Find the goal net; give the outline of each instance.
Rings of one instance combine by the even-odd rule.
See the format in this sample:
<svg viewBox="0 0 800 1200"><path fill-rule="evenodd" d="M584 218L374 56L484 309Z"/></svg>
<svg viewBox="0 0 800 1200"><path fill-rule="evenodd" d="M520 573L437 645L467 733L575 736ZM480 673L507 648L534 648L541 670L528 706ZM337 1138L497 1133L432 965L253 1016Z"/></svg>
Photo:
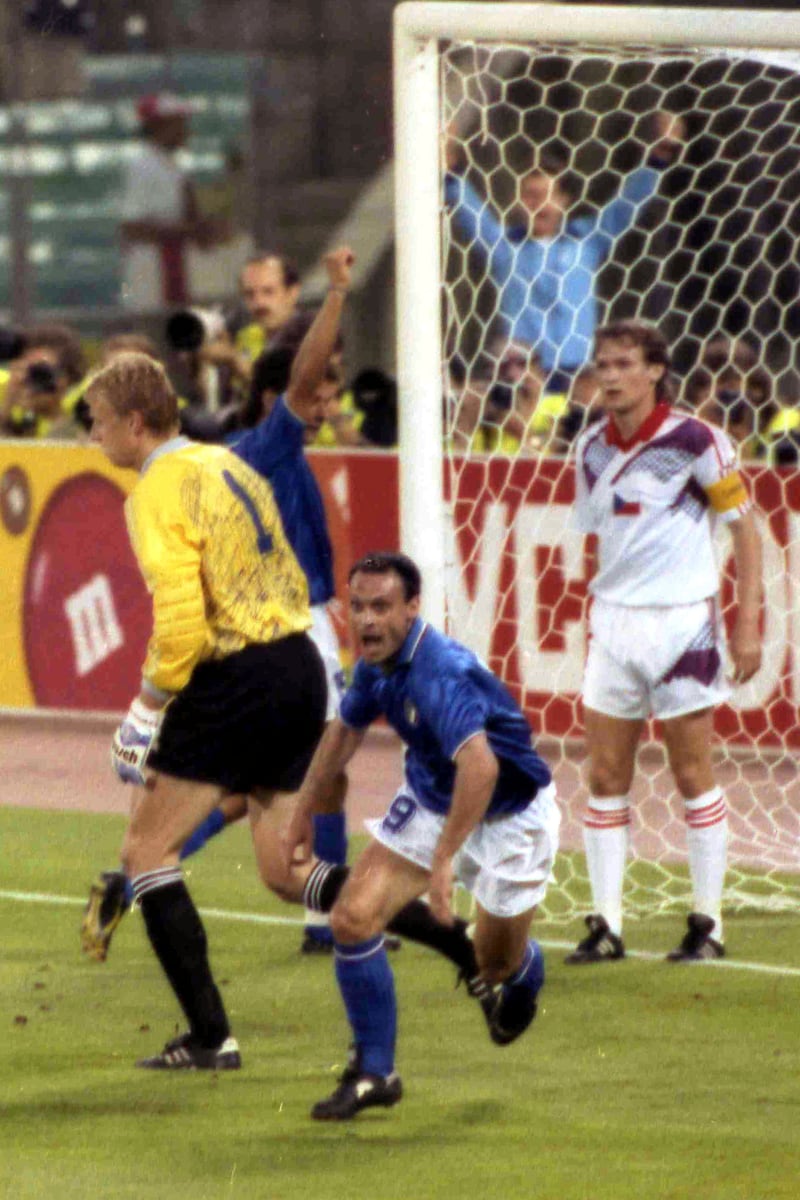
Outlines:
<svg viewBox="0 0 800 1200"><path fill-rule="evenodd" d="M591 334L600 321L638 317L656 323L669 340L678 402L725 428L737 444L756 504L765 557L764 665L717 714L715 765L728 802L730 835L725 910L796 908L800 895L800 650L800 387L794 348L800 326L800 25L797 16L736 12L510 4L411 4L400 5L396 20L398 362L401 403L401 521L403 544L425 571L428 614L477 651L521 699L556 778L565 816L556 885L548 892L547 915L569 919L589 910L581 825L586 797L580 688L585 650L587 548L568 520L575 489L572 450L576 434L592 417ZM682 803L671 782L657 728L649 725L637 768L625 906L630 916L687 907L690 900ZM726 624L734 617L729 535L722 529L719 544Z"/></svg>

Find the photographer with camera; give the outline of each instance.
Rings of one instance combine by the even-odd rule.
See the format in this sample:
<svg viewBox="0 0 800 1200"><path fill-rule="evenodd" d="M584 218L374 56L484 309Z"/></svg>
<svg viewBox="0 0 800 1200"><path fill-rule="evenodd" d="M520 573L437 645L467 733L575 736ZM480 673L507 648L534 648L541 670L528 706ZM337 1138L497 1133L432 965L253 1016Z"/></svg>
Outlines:
<svg viewBox="0 0 800 1200"><path fill-rule="evenodd" d="M300 288L298 269L293 262L280 254L263 252L246 261L239 275L239 296L245 323L238 328L219 311L198 309L180 310L172 314L166 326L166 339L172 349L191 359L201 392L213 371L219 372L219 404L246 397L249 392L254 361L297 313ZM204 398L207 407L215 407Z"/></svg>
<svg viewBox="0 0 800 1200"><path fill-rule="evenodd" d="M86 369L84 354L77 333L68 326L60 324L43 324L30 328L21 335L21 342L14 348L19 351L8 365L5 387L0 381L0 431L4 437L59 438L74 438L81 434L81 426L75 415L71 397L76 396Z"/></svg>

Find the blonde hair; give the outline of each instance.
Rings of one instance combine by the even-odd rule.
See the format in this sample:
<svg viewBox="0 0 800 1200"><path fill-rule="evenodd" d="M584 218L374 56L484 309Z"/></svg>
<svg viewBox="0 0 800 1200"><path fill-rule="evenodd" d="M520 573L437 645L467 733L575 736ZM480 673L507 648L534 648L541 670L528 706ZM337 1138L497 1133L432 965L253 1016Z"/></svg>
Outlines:
<svg viewBox="0 0 800 1200"><path fill-rule="evenodd" d="M141 413L146 428L155 433L167 433L178 423L178 403L175 391L163 366L148 355L140 352L131 351L118 354L92 377L85 394L88 400L94 394L101 394L119 416L137 412Z"/></svg>
<svg viewBox="0 0 800 1200"><path fill-rule="evenodd" d="M162 358L154 340L149 335L134 332L112 334L101 344L101 359L105 365L122 353L136 352L144 354L156 361L161 362Z"/></svg>

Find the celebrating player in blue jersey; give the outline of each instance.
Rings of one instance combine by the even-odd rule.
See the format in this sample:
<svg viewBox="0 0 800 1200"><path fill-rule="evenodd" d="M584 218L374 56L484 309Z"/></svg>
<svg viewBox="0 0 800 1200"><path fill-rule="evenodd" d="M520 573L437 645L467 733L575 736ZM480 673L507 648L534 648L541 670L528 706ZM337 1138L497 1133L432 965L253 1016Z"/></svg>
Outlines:
<svg viewBox="0 0 800 1200"><path fill-rule="evenodd" d="M368 554L350 572L350 618L359 658L352 683L315 754L285 836L287 863L310 855L312 815L331 780L355 754L370 724L382 714L406 743L405 782L382 820L368 823L374 839L357 862L331 913L337 978L353 1034L354 1052L336 1090L311 1110L315 1119L349 1120L365 1107L394 1105L402 1096L401 1080L394 1070L396 1007L393 978L383 944L383 932L398 911L427 891L434 916L452 925L452 892L457 880L473 894L477 905L475 949L482 982L496 989L488 1016L492 1039L502 1046L516 1039L532 1022L545 973L541 949L529 936L532 917L544 895L557 847L560 818L549 768L533 749L530 728L508 691L471 651L435 630L420 618L421 573L405 554Z"/></svg>
<svg viewBox="0 0 800 1200"><path fill-rule="evenodd" d="M321 491L303 450L306 441L313 439L326 417L331 398L331 384L325 379L338 338L342 303L349 286L354 254L345 246L326 255L325 262L334 302L324 305L313 334L302 339L295 361L295 378L318 379L318 386L304 391L290 385L291 350L285 349L281 371L270 367L269 378L261 379L260 358L254 367L252 407L262 409L265 399L271 406L266 418L231 442L233 450L271 484L285 530L308 582L312 615L311 635L324 661L328 687L327 721L336 716L344 684L337 637L326 606L335 598L333 555ZM347 858L345 807L347 776L343 773L333 781L314 822L314 848L319 858L342 865ZM302 948L305 953L326 952L333 947L326 916L307 910Z"/></svg>

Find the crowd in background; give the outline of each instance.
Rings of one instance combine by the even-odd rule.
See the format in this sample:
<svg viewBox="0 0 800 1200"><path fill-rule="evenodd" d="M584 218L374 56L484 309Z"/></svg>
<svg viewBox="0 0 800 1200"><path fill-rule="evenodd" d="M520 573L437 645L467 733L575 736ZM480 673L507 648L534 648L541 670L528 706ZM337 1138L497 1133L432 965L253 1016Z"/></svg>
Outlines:
<svg viewBox="0 0 800 1200"><path fill-rule="evenodd" d="M137 105L142 147L128 165L121 209L120 239L125 275L121 300L128 313L126 330L86 346L74 328L52 323L0 331L0 435L82 441L88 437L87 379L121 350L139 349L165 365L182 398L183 431L198 440L223 441L268 416L268 405L286 388L291 364L314 314L302 305L300 277L294 262L279 252L251 253L239 272L236 305L232 311L191 309L186 256L192 245L212 246L230 234L223 221L202 216L194 188L174 157L188 138L190 107L174 95L144 96ZM466 148L450 134L447 142L444 199L452 221L488 254L487 269L497 289L497 329L471 361L451 353L442 380L445 449L455 454L568 455L578 432L599 415L598 389L589 351L599 312L595 278L617 235L633 224L659 186L662 173L684 151L684 119L662 111L652 117L644 161L622 180L619 194L592 215L574 215L566 160L541 155L520 181L518 203L508 221L492 211L466 178ZM727 431L743 458L773 465L796 465L800 456L800 404L779 391L754 342L719 334L706 339L688 376L672 382L673 401ZM394 447L398 437L398 402L396 382L377 366L353 371L341 343L323 381L328 419L310 444L323 448ZM168 314L159 344L143 332L141 314L158 308Z"/></svg>
<svg viewBox="0 0 800 1200"><path fill-rule="evenodd" d="M137 349L165 365L181 395L183 432L200 441L224 441L267 416L263 396L284 392L292 361L313 318L313 312L300 306L300 285L295 265L280 255L265 252L246 263L241 272L239 306L226 320L221 314L189 309L177 309L165 322L161 345L138 328L136 319L131 317L128 331L117 333L96 344L85 344L75 329L64 323L35 324L21 330L0 330L0 432L2 436L80 441L89 439L89 416L84 394L91 374L121 352ZM377 368L362 369L347 378L341 343L323 382L328 417L311 444L320 448L392 447L397 444L397 408L395 380Z"/></svg>
<svg viewBox="0 0 800 1200"><path fill-rule="evenodd" d="M595 372L590 362L554 388L536 356L522 344L500 341L490 345L471 370L457 354L448 363L448 401L452 448L457 453L494 453L529 456L569 454L578 433L603 412ZM771 375L760 363L757 347L747 339L733 339L717 333L703 345L698 364L686 377L669 380L674 404L725 430L739 450L741 460L779 466L797 465L800 455L800 408L795 397L779 394Z"/></svg>
<svg viewBox="0 0 800 1200"><path fill-rule="evenodd" d="M50 323L0 331L0 430L2 436L80 441L88 439L89 421L83 394L92 372L123 350L140 350L168 367L181 393L184 431L198 440L224 440L267 416L261 397L283 391L291 363L312 318L312 311L300 306L300 284L292 263L278 255L264 254L247 263L241 273L241 306L227 324L219 315L216 327L199 312L181 309L166 321L162 345L135 327L88 346L70 325ZM578 433L601 413L595 372L590 362L554 390L537 358L523 343L491 341L475 365L455 355L448 361L444 389L445 444L454 454L497 454L515 456L568 456ZM684 378L671 380L674 403L725 429L739 449L742 460L778 466L796 465L800 456L800 407L792 398L779 395L752 342L719 334L706 341L696 367ZM366 367L347 376L345 346L341 344L325 379L328 419L310 445L326 449L388 448L397 445L397 388L394 379L378 368Z"/></svg>

